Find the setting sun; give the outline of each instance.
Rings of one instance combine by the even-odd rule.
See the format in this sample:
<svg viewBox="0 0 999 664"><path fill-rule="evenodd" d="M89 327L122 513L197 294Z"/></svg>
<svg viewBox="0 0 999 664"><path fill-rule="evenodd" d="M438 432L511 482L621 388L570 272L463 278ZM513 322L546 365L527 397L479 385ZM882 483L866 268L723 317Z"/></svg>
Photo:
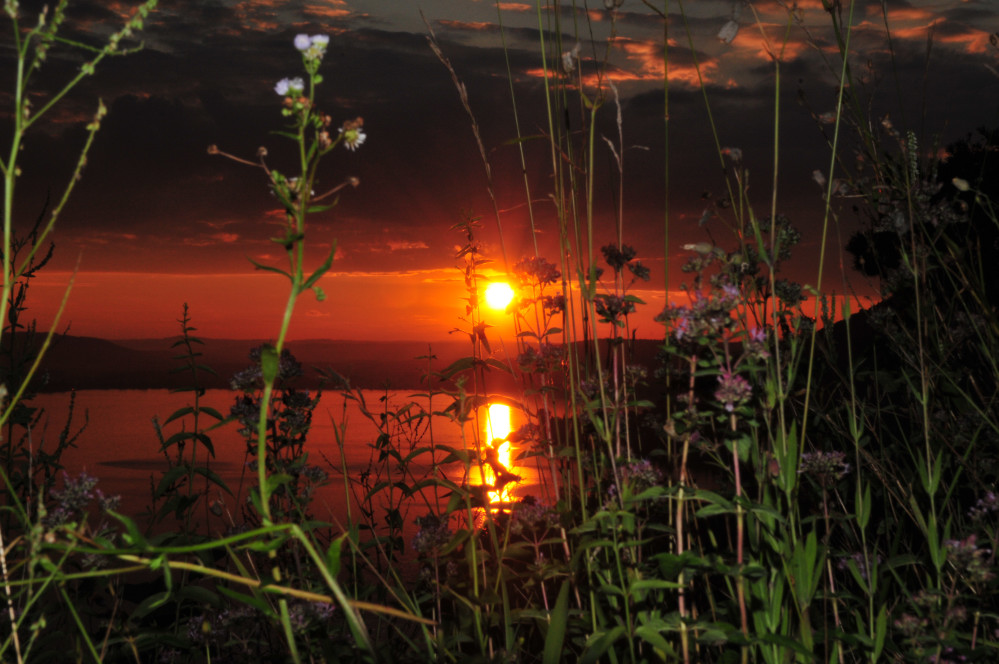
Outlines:
<svg viewBox="0 0 999 664"><path fill-rule="evenodd" d="M490 308L498 310L505 310L514 297L514 292L511 286L504 282L493 282L488 285L485 291L485 299L486 303Z"/></svg>

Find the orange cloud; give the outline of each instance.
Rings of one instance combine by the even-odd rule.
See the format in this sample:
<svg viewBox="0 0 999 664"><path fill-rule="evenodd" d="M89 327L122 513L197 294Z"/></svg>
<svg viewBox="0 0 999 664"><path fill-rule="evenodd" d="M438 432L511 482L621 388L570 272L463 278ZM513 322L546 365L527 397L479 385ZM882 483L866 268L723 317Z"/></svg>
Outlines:
<svg viewBox="0 0 999 664"><path fill-rule="evenodd" d="M913 7L893 7L888 9L888 23L914 21L924 22L933 19L934 14L924 9ZM882 16L882 6L879 4L871 4L866 9L867 16Z"/></svg>
<svg viewBox="0 0 999 664"><path fill-rule="evenodd" d="M937 41L948 44L964 45L963 49L966 53L973 54L981 54L986 52L990 44L990 34L986 31L974 29L970 29L962 34L955 34L936 37Z"/></svg>
<svg viewBox="0 0 999 664"><path fill-rule="evenodd" d="M507 2L500 2L498 5L499 9L504 11L521 12L530 12L534 10L534 6L525 3Z"/></svg>
<svg viewBox="0 0 999 664"><path fill-rule="evenodd" d="M732 47L744 52L752 50L759 58L769 61L773 58L780 57L782 62L795 61L808 47L804 41L791 38L785 40L783 26L772 24L763 24L765 34L761 34L759 27L756 24L742 28L732 43Z"/></svg>
<svg viewBox="0 0 999 664"><path fill-rule="evenodd" d="M351 15L351 11L347 8L342 9L331 7L308 6L302 12L311 17L320 17L328 19L340 19L347 18Z"/></svg>
<svg viewBox="0 0 999 664"><path fill-rule="evenodd" d="M389 241L388 246L390 251L410 250L425 249L429 249L429 245L422 241Z"/></svg>
<svg viewBox="0 0 999 664"><path fill-rule="evenodd" d="M494 25L488 22L478 22L444 19L440 19L437 23L446 27L462 30L468 30L480 32L490 30L494 28Z"/></svg>

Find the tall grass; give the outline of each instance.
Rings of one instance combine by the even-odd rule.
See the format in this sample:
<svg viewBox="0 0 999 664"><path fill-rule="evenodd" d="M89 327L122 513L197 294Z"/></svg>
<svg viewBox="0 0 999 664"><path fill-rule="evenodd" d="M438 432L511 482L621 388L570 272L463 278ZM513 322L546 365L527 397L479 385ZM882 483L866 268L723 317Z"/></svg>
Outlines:
<svg viewBox="0 0 999 664"><path fill-rule="evenodd" d="M821 213L821 257L837 220L839 197L849 196L868 223L847 245L861 271L879 279L884 300L866 313L823 293L823 260L810 284L793 283L783 271L803 235L781 211L783 43L769 42L775 86L770 193L758 211L741 149L726 147L712 121L711 150L726 174L727 197L712 213L725 234L682 247L685 301L671 302L656 316L664 330L655 363L641 365L631 323L642 284L655 277L626 217L628 128L610 71L621 2L607 0L608 41L593 44L586 13L537 4L538 45L545 85L542 141L512 135L522 165L531 146L544 145L552 215L535 214L531 178L523 180L532 227L559 237L557 260L541 256L482 255L481 223L493 223L503 239L499 207L487 222L470 215L453 225L462 245L454 257L467 289L458 332L469 340L469 356L443 367L428 350L426 387L406 403L378 402L328 370L326 393L338 392L344 406L334 434L342 455L319 464L308 452L309 424L321 397L294 388L300 367L284 344L298 297L319 287L334 253L309 268L307 215L326 208L312 190L321 163L336 147L363 143L361 119L347 121L335 137L317 96L325 40L300 36L296 41L308 79L278 83L300 172L290 176L270 169L263 152L253 162L286 211L285 266L256 265L290 284L273 343L254 350L252 366L233 380L240 393L231 417L244 432L256 477L249 501L220 536L198 532L196 518L223 511L209 494L231 491L210 469L211 437L201 418L224 419L199 403L197 338L187 309L182 318L182 370L190 372L193 403L169 419L192 418L191 431L160 441L173 466L159 482L160 518L173 511L180 531L155 533L116 512L89 477L70 478L29 509L11 476L12 447L4 465L7 494L0 561L7 603L3 657L18 661L59 656L98 661L412 661L927 662L992 661L996 656L997 418L995 239L994 133L956 147L949 163L929 159L913 132L867 117L851 67L852 5L827 8L839 55L828 60L838 82ZM515 283L516 352L501 352L480 294L497 273ZM346 462L348 402L376 426L367 469L353 475ZM684 5L646 5L664 20L664 61L677 49L695 50ZM443 44L430 30L429 44L456 85L492 187L493 167L465 87ZM523 425L502 441L487 436L484 407L498 401L514 406ZM346 513L322 515L310 499L315 487L331 478L345 491ZM502 497L529 469L539 478L529 497ZM619 203L610 222L597 213L609 191ZM462 446L441 444L440 427L457 427ZM5 264L5 307L20 273ZM668 167L664 181L666 238L671 224ZM711 88L701 80L705 116L713 118ZM521 394L495 394L512 376ZM608 115L616 132L605 138L597 128ZM511 463L500 457L504 441L518 450ZM663 73L664 113L670 108L670 81ZM523 114L511 83L512 117ZM103 516L86 515L92 502L102 502ZM798 27L790 9L784 38ZM666 242L665 273L676 250ZM721 23L727 40L739 26ZM536 227L548 215L555 228Z"/></svg>

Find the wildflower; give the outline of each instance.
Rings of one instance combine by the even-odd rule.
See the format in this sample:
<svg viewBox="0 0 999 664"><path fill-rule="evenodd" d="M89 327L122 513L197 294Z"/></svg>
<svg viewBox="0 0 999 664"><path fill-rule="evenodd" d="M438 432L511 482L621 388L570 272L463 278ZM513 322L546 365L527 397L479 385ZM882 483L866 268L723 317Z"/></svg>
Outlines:
<svg viewBox="0 0 999 664"><path fill-rule="evenodd" d="M827 179L821 170L815 169L817 170L813 170L812 177L815 182L821 187L825 187L827 183Z"/></svg>
<svg viewBox="0 0 999 664"><path fill-rule="evenodd" d="M740 148L726 147L720 152L724 155L727 156L731 159L733 163L741 163L743 155Z"/></svg>
<svg viewBox="0 0 999 664"><path fill-rule="evenodd" d="M715 399L724 404L725 410L731 413L738 407L744 405L752 395L752 387L745 378L739 375L733 375L731 372L725 371L718 378L719 386L715 393Z"/></svg>
<svg viewBox="0 0 999 664"><path fill-rule="evenodd" d="M615 295L605 294L597 296L594 300L595 308L597 313L601 318L601 322L611 323L622 327L624 323L620 318L636 311L634 302Z"/></svg>
<svg viewBox="0 0 999 664"><path fill-rule="evenodd" d="M366 136L363 130L363 118L358 117L353 120L347 120L339 130L344 144L347 149L351 151L355 151L357 147L363 144L366 139Z"/></svg>
<svg viewBox="0 0 999 664"><path fill-rule="evenodd" d="M851 466L845 462L845 454L841 452L829 452L818 451L802 454L798 473L812 475L823 487L829 486L834 482L839 480L849 473Z"/></svg>
<svg viewBox="0 0 999 664"><path fill-rule="evenodd" d="M554 315L562 312L565 308L565 298L564 294L557 294L559 295L545 296L542 301L542 304L544 308L549 314Z"/></svg>
<svg viewBox="0 0 999 664"><path fill-rule="evenodd" d="M613 268L615 272L620 272L624 267L628 263L636 256L637 252L633 247L623 244L619 250L613 243L600 248L608 265Z"/></svg>
<svg viewBox="0 0 999 664"><path fill-rule="evenodd" d="M968 515L971 519L978 520L989 514L999 511L999 496L993 491L988 491L983 497L978 500L973 508L969 511Z"/></svg>
<svg viewBox="0 0 999 664"><path fill-rule="evenodd" d="M294 97L301 95L304 90L304 81L300 76L293 78L285 78L279 81L275 86L275 92L281 96Z"/></svg>
<svg viewBox="0 0 999 664"><path fill-rule="evenodd" d="M991 553L989 549L977 546L977 537L974 533L963 540L949 540L944 543L947 549L947 559L956 569L963 579L971 583L988 581L994 576L988 567L988 559Z"/></svg>
<svg viewBox="0 0 999 664"><path fill-rule="evenodd" d="M529 345L525 347L525 351L519 355L517 359L520 369L526 373L547 373L560 366L563 360L563 351L561 347L546 343L542 343L537 349Z"/></svg>
<svg viewBox="0 0 999 664"><path fill-rule="evenodd" d="M567 51L562 54L562 63L563 69L566 74L572 73L575 69L578 62L579 56L581 49L581 44L577 42L571 51Z"/></svg>
<svg viewBox="0 0 999 664"><path fill-rule="evenodd" d="M720 41L726 44L730 44L733 41L737 34L739 29L739 25L737 21L733 20L729 20L724 25L719 32L717 36Z"/></svg>
<svg viewBox="0 0 999 664"><path fill-rule="evenodd" d="M514 270L524 282L533 281L539 286L544 286L555 283L561 279L561 274L555 265L543 258L539 257L529 257L521 260L514 266Z"/></svg>
<svg viewBox="0 0 999 664"><path fill-rule="evenodd" d="M641 264L640 261L628 262L628 268L635 277L643 281L649 281L651 277L651 272L649 268Z"/></svg>
<svg viewBox="0 0 999 664"><path fill-rule="evenodd" d="M556 527L559 523L559 515L551 506L538 501L532 496L527 496L514 506L511 513L510 532L515 535L521 535L525 530L529 533L542 535L550 529Z"/></svg>
<svg viewBox="0 0 999 664"><path fill-rule="evenodd" d="M451 537L451 533L447 516L437 516L433 514L428 514L423 517L418 517L414 520L419 528L411 543L412 548L419 553L427 553L435 551L446 544Z"/></svg>
<svg viewBox="0 0 999 664"><path fill-rule="evenodd" d="M633 488L636 492L640 492L651 487L660 485L664 480L663 472L648 459L635 459L623 465L619 468L619 472L622 482L630 483Z"/></svg>
<svg viewBox="0 0 999 664"><path fill-rule="evenodd" d="M756 327L749 330L747 334L747 350L750 355L758 359L764 359L769 358L770 354L766 347L766 333L764 328Z"/></svg>
<svg viewBox="0 0 999 664"><path fill-rule="evenodd" d="M295 38L294 42L296 49L300 51L307 60L321 60L325 53L329 43L329 36L321 34L311 36L304 34L298 34Z"/></svg>
<svg viewBox="0 0 999 664"><path fill-rule="evenodd" d="M782 278L775 282L774 293L779 300L788 306L793 307L805 300L801 285Z"/></svg>

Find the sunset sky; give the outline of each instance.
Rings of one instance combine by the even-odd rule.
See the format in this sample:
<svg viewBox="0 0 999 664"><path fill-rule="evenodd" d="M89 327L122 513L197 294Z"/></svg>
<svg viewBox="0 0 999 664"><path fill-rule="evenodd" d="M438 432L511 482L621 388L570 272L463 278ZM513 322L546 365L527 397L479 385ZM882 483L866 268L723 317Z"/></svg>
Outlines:
<svg viewBox="0 0 999 664"><path fill-rule="evenodd" d="M250 159L263 144L279 169L293 145L269 133L284 127L275 82L303 72L292 42L296 33L331 35L317 101L336 121L363 115L368 140L356 153L338 149L320 174L327 186L356 175L361 187L344 192L336 209L313 217L306 235L316 265L333 240L339 242L333 272L323 280L327 301L302 296L292 338L439 339L460 324L462 283L454 248L463 238L450 229L467 210L482 217L483 252L502 263L482 161L450 75L428 47L421 10L466 87L492 162L507 254L512 262L533 252L517 153L507 57L523 134L537 135L545 125L537 5L527 1L495 3L485 0L163 0L144 33L144 51L108 62L28 138L15 214L22 227L41 211L47 192L60 193L83 135L83 126L101 96L110 109L80 184L57 227L55 260L33 283L29 305L41 328L47 327L74 265L80 266L66 318L73 334L111 338L164 337L175 333L183 302L189 302L194 324L205 337L264 338L275 336L287 284L274 274L255 272L246 258L282 265L272 242L282 215L260 171L206 153L209 144ZM781 63L781 141L778 209L793 220L805 236L792 276L814 283L823 202L812 172L828 170L829 152L816 117L834 108L836 91L828 16L818 0L803 0L795 20L777 2L672 1L670 7L670 263L677 284L683 243L705 241L712 222L699 228L705 192L722 193L724 179L694 65L698 62L722 145L741 149L752 178L754 205L767 214L773 163L774 65L766 46L787 36ZM852 39L855 71L873 98L872 125L888 112L897 127L915 130L929 153L936 135L945 145L984 125L999 126L999 54L988 39L999 27L999 6L991 0L895 2L857 2ZM624 237L654 274L638 336L655 337L662 332L650 317L662 309L664 184L663 21L641 0L624 0L613 21L602 0L561 4L561 33L569 48L579 41L585 68L602 55L612 31L610 75L622 97L625 153ZM548 148L542 140L524 144L542 252L558 261ZM92 43L136 3L86 0L72 3L69 38ZM596 206L598 245L613 241L616 178L605 171ZM78 61L53 54L35 85L43 91L78 67ZM11 69L9 21L3 17L2 113L9 115ZM842 224L834 249L857 227L848 201L838 201ZM616 139L615 110L611 102L600 110L599 133ZM741 29L729 45L718 40L718 33L735 14ZM40 2L21 2L27 25ZM842 278L829 272L828 289L842 292ZM873 291L857 274L848 274L859 292ZM598 138L598 160L612 157ZM888 58L886 18L895 59Z"/></svg>

